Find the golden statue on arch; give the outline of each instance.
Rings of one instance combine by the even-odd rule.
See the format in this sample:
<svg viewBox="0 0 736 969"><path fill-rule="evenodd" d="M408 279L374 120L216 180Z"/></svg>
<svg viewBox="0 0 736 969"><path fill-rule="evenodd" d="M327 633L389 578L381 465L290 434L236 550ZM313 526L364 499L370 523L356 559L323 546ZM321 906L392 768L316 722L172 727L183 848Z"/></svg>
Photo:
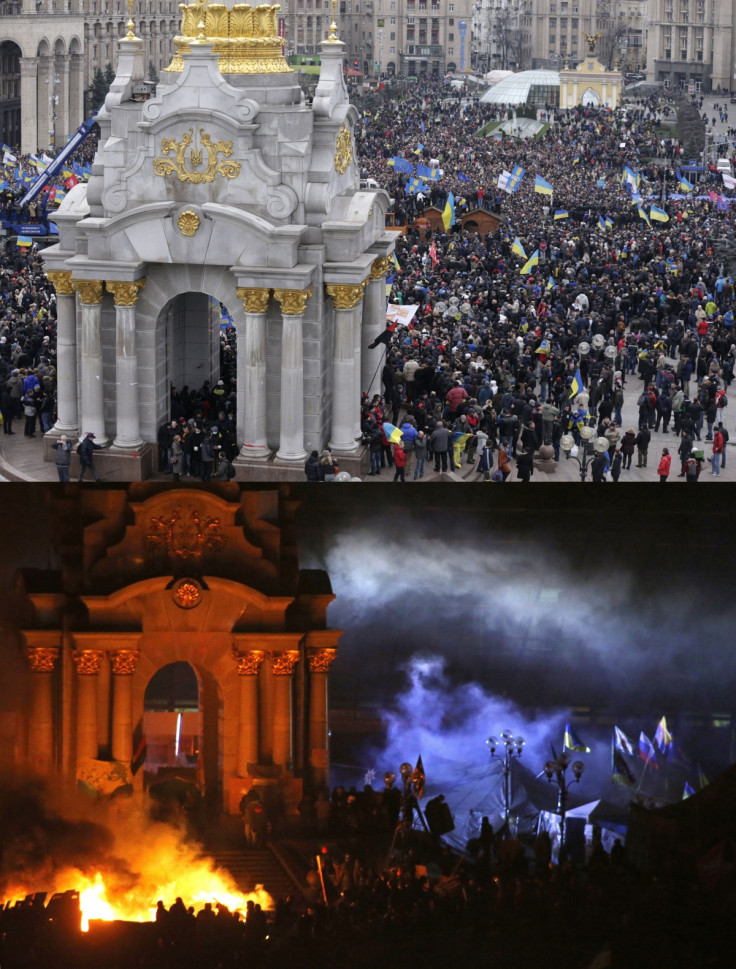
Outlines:
<svg viewBox="0 0 736 969"><path fill-rule="evenodd" d="M595 49L598 42L602 36L602 32L598 31L595 35L591 35L583 32L583 36L589 46L588 55L591 56L595 54Z"/></svg>

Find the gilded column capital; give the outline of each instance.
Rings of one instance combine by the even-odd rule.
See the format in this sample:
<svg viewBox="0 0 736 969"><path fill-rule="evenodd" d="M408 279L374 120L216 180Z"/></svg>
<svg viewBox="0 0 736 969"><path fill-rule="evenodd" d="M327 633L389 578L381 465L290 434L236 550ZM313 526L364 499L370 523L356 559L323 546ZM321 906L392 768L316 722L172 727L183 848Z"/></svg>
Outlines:
<svg viewBox="0 0 736 969"><path fill-rule="evenodd" d="M90 649L92 650L73 650L71 655L78 675L95 675L99 673L101 666L104 654L102 650Z"/></svg>
<svg viewBox="0 0 736 969"><path fill-rule="evenodd" d="M297 290L275 289L273 291L274 298L280 303L283 314L289 316L300 316L304 314L307 302L312 294L312 288L305 290Z"/></svg>
<svg viewBox="0 0 736 969"><path fill-rule="evenodd" d="M284 676L291 675L295 667L299 660L300 655L298 650L288 650L271 653L270 657L272 673L275 675Z"/></svg>
<svg viewBox="0 0 736 969"><path fill-rule="evenodd" d="M237 652L232 653L237 664L238 676L254 676L258 674L262 663L265 657L264 652L259 650L254 650L241 653Z"/></svg>
<svg viewBox="0 0 736 969"><path fill-rule="evenodd" d="M102 303L103 295L103 282L99 280L82 280L72 279L72 286L79 294L82 303L90 305L98 305Z"/></svg>
<svg viewBox="0 0 736 969"><path fill-rule="evenodd" d="M330 666L336 657L336 650L332 649L318 649L307 653L308 667L310 673L327 673Z"/></svg>
<svg viewBox="0 0 736 969"><path fill-rule="evenodd" d="M69 271L48 271L46 274L48 279L52 282L56 291L57 295L73 295L75 291L72 281L72 273Z"/></svg>
<svg viewBox="0 0 736 969"><path fill-rule="evenodd" d="M269 305L271 292L272 291L268 288L238 287L236 291L238 298L242 301L244 308L247 313L260 314L265 313Z"/></svg>
<svg viewBox="0 0 736 969"><path fill-rule="evenodd" d="M363 297L363 283L355 285L353 284L330 284L326 286L327 293L333 300L336 309L341 310L348 310L353 308L359 304Z"/></svg>
<svg viewBox="0 0 736 969"><path fill-rule="evenodd" d="M382 255L374 260L371 266L370 278L376 280L382 279L387 275L391 265L389 258Z"/></svg>
<svg viewBox="0 0 736 969"><path fill-rule="evenodd" d="M140 655L140 651L136 649L120 649L109 653L113 674L119 676L131 676L134 672Z"/></svg>
<svg viewBox="0 0 736 969"><path fill-rule="evenodd" d="M42 673L53 672L55 664L59 654L59 649L55 647L27 647L25 650L25 655L31 669L35 673Z"/></svg>
<svg viewBox="0 0 736 969"><path fill-rule="evenodd" d="M130 307L136 304L140 292L144 287L146 281L144 277L134 281L106 281L105 285L108 291L113 295L116 306L123 306Z"/></svg>

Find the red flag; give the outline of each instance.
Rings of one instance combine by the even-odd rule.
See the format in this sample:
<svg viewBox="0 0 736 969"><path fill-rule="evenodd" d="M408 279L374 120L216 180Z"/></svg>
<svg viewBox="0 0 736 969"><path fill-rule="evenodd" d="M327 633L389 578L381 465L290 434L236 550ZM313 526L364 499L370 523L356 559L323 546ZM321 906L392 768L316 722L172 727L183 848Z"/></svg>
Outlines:
<svg viewBox="0 0 736 969"><path fill-rule="evenodd" d="M437 264L438 260L436 248L436 243L433 241L430 247L429 252L432 263L433 268Z"/></svg>
<svg viewBox="0 0 736 969"><path fill-rule="evenodd" d="M78 179L76 175L72 174L66 179L64 183L67 188L71 189L78 184Z"/></svg>

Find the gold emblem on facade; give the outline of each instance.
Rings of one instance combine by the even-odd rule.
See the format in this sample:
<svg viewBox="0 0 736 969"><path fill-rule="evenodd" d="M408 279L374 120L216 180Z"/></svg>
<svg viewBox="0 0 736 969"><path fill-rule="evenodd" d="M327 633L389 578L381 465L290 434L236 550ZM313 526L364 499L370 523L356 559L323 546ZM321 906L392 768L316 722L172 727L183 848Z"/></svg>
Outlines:
<svg viewBox="0 0 736 969"><path fill-rule="evenodd" d="M197 584L190 580L182 580L174 587L174 600L178 606L185 609L194 608L201 600L201 595L200 590Z"/></svg>
<svg viewBox="0 0 736 969"><path fill-rule="evenodd" d="M221 524L219 518L203 517L197 509L193 508L188 509L188 514L177 508L167 515L158 516L151 519L148 533L146 539L149 550L162 552L174 560L185 561L201 557L205 552L216 551L226 542L226 538L221 532Z"/></svg>
<svg viewBox="0 0 736 969"><path fill-rule="evenodd" d="M326 292L333 300L335 308L339 310L346 310L351 309L358 305L363 297L364 286L361 282L360 284L330 284L326 286Z"/></svg>
<svg viewBox="0 0 736 969"><path fill-rule="evenodd" d="M172 139L163 139L161 149L164 155L174 152L175 159L163 158L154 159L153 166L155 174L164 177L175 173L180 181L196 184L213 182L217 173L228 179L236 178L241 169L241 163L235 160L223 160L218 158L221 154L226 159L232 154L232 142L219 141L213 145L209 134L200 129L201 144L207 152L207 168L203 171L197 171L203 160L203 148L193 146L194 132L190 127L179 142ZM189 162L191 169L187 168L186 150L189 149Z"/></svg>
<svg viewBox="0 0 736 969"><path fill-rule="evenodd" d="M254 676L258 674L265 655L263 651L255 650L242 653L234 652L234 657L237 663L238 674L245 676Z"/></svg>
<svg viewBox="0 0 736 969"><path fill-rule="evenodd" d="M198 216L194 211L187 209L181 213L177 221L177 224L182 235L190 237L195 235L200 225L200 220Z"/></svg>
<svg viewBox="0 0 736 969"><path fill-rule="evenodd" d="M352 159L352 139L350 131L344 123L337 137L334 164L335 169L338 173L342 174L346 172Z"/></svg>
<svg viewBox="0 0 736 969"><path fill-rule="evenodd" d="M281 305L282 313L288 316L299 316L305 313L307 302L313 293L311 287L306 290L296 290L274 289L273 294L276 301Z"/></svg>

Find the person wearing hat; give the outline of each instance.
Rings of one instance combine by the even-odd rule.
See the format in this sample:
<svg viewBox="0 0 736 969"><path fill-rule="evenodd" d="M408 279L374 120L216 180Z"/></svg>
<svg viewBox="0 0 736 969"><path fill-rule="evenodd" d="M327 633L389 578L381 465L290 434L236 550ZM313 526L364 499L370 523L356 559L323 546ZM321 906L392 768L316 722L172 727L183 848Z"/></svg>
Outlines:
<svg viewBox="0 0 736 969"><path fill-rule="evenodd" d="M319 454L317 450L312 450L305 464L304 469L307 481L312 482L320 482L321 480Z"/></svg>
<svg viewBox="0 0 736 969"><path fill-rule="evenodd" d="M95 443L95 435L91 432L86 432L82 440L77 447L80 463L80 472L78 482L82 481L88 468L95 482L103 480L97 473L94 467L94 451L102 449L102 446Z"/></svg>
<svg viewBox="0 0 736 969"><path fill-rule="evenodd" d="M66 435L61 435L59 439L51 443L51 447L56 451L55 464L58 476L60 482L67 483L70 481L70 472L71 454L73 445Z"/></svg>

